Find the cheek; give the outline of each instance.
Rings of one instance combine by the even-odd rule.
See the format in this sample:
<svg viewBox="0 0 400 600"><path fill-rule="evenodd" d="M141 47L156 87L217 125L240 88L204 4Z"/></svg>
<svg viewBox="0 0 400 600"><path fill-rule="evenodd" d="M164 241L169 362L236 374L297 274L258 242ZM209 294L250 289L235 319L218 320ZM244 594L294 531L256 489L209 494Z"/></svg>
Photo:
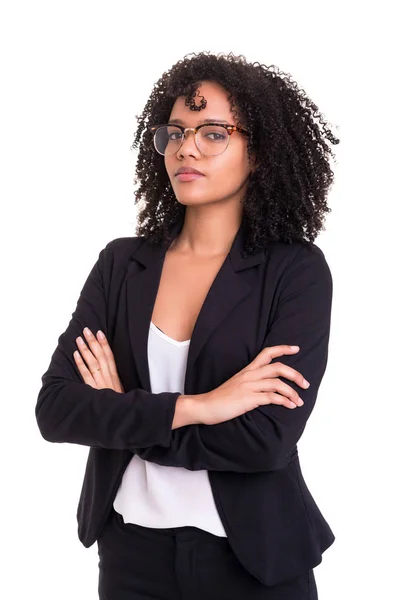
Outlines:
<svg viewBox="0 0 400 600"><path fill-rule="evenodd" d="M164 158L164 165L168 175L171 179L174 172L172 163L171 158Z"/></svg>
<svg viewBox="0 0 400 600"><path fill-rule="evenodd" d="M221 165L216 166L215 173L219 179L227 183L238 184L242 183L248 176L249 172L249 167L246 155L239 153L225 161L221 161Z"/></svg>

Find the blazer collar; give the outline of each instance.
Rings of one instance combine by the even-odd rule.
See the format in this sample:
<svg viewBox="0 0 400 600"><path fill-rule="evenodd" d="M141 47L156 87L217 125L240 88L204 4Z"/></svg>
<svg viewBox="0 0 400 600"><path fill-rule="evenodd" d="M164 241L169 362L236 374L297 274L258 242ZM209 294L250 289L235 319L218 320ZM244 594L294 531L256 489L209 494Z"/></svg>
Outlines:
<svg viewBox="0 0 400 600"><path fill-rule="evenodd" d="M243 254L245 238L245 229L243 219L237 232L228 255L232 266L235 272L257 265L265 260L266 250L261 250L255 254L244 258ZM154 261L164 258L169 245L161 244L157 245L151 244L146 239L132 255L135 260L147 267L151 265ZM173 240L182 229L182 224L177 222L172 229Z"/></svg>
<svg viewBox="0 0 400 600"><path fill-rule="evenodd" d="M189 348L183 394L202 393L194 386L194 364L208 339L234 309L252 290L249 279L245 276L246 270L263 262L266 257L266 251L262 250L247 258L243 257L245 233L243 220L226 258L214 280L203 304L194 327ZM146 240L132 253L127 278L128 334L142 389L151 391L147 349L150 324L160 281L165 255L169 245L165 244L153 245ZM183 227L178 223L173 229L173 240ZM144 267L138 273L137 262Z"/></svg>

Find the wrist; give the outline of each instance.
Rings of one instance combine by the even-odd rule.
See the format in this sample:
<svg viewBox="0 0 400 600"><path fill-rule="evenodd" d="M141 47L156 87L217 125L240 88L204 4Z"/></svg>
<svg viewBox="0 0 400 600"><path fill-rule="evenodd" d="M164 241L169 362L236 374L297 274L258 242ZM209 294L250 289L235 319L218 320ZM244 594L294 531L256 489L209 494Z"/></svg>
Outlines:
<svg viewBox="0 0 400 600"><path fill-rule="evenodd" d="M201 415L204 402L205 394L187 395L182 394L178 398L176 402L174 420L173 418L172 429L178 428L184 426L194 424L201 424L202 422Z"/></svg>

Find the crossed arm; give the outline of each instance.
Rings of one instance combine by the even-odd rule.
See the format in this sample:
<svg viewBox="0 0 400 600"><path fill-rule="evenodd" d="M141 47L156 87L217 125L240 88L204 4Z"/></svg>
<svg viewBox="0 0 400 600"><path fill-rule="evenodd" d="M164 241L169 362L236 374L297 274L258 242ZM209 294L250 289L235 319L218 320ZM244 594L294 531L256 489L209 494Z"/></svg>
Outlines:
<svg viewBox="0 0 400 600"><path fill-rule="evenodd" d="M332 278L323 254L316 246L304 246L297 253L284 274L284 282L274 317L262 347L284 344L297 344L301 348L297 354L285 357L285 363L300 372L311 384L306 390L283 378L284 382L295 388L304 400L304 405L293 410L277 405L265 405L225 422L215 425L192 424L171 430L179 392L150 393L140 389L120 393L110 388L98 389L84 383L73 355L77 347L75 341L86 325L93 333L100 329L106 332L106 301L103 284L103 271L107 253L111 252L110 243L101 251L98 259L86 281L67 329L60 337L48 369L43 376L35 412L40 430L45 439L55 442L68 442L109 449L131 450L145 460L166 466L178 466L193 470L206 470L249 472L274 470L286 466L289 454L299 440L316 401L318 390L327 364L332 295Z"/></svg>
<svg viewBox="0 0 400 600"><path fill-rule="evenodd" d="M293 410L274 404L264 405L235 418L216 425L188 425L173 431L170 444L165 447L157 446L134 448L135 452L143 459L160 465L182 467L192 470L210 470L248 472L273 470L285 467L291 452L300 438L315 404L319 387L327 365L332 299L332 280L330 270L320 249L315 246L299 250L285 275L286 282L279 301L276 314L264 341L263 347L285 344L297 344L301 350L293 355L273 359L272 363L279 360L299 371L311 384L308 389L299 388L294 382L281 377L284 382L294 387L304 401L304 405Z"/></svg>

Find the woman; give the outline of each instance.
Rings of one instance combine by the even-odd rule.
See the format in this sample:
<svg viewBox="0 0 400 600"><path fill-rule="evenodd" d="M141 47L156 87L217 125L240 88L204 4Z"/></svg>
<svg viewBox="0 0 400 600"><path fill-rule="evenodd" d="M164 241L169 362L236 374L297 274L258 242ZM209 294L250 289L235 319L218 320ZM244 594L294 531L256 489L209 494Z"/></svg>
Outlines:
<svg viewBox="0 0 400 600"><path fill-rule="evenodd" d="M315 120L317 108L287 75L240 57L202 53L179 60L156 84L139 120L134 146L139 147L136 200L144 199L136 237L114 239L102 250L84 286L68 328L60 337L37 400L36 415L41 433L48 441L77 443L91 446L78 510L79 538L87 548L97 540L99 556L99 595L102 600L166 599L222 599L315 600L317 591L313 570L335 538L306 486L301 470L296 446L314 406L327 361L332 294L332 277L322 251L313 243L329 210L325 198L333 179L328 158L333 155L324 138L339 143L321 118L322 129Z"/></svg>

